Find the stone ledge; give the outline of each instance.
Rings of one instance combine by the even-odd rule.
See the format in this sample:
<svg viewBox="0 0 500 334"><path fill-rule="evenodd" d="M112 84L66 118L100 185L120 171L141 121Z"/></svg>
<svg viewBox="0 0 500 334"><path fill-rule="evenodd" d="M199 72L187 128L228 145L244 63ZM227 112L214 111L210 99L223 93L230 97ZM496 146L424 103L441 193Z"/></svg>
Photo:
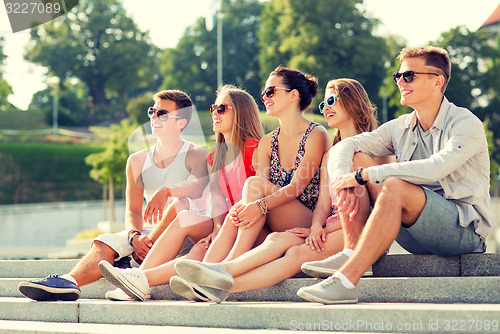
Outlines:
<svg viewBox="0 0 500 334"><path fill-rule="evenodd" d="M391 328L385 327L385 332L447 332L445 320L463 320L467 324L480 325L497 320L500 314L500 305L437 304L375 303L360 303L353 305L324 305L306 302L294 303L284 302L225 302L221 304L207 303L197 303L182 301L114 302L102 300L80 300L76 302L33 302L19 298L0 298L0 313L4 320L51 321L76 323L109 324L120 324L172 326L210 327L214 328L299 330L299 326L315 326L319 324L335 325L322 330L338 331L379 332L373 325L391 324ZM485 327L467 327L467 333L476 333L495 332L492 328L485 331ZM407 324L411 327L395 327L401 323ZM352 329L349 323L362 326ZM347 328L342 328L342 324L347 324Z"/></svg>

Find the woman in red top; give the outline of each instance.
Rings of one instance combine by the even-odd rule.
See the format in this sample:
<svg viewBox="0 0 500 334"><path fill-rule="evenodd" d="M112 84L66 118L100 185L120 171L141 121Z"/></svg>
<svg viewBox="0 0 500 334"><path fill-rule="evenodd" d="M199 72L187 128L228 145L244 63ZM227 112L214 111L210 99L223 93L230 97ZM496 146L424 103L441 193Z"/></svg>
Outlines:
<svg viewBox="0 0 500 334"><path fill-rule="evenodd" d="M210 107L213 123L213 128L217 138L215 147L210 154L208 160L211 172L210 183L210 190L212 206L211 217L203 216L191 211L181 211L156 242L144 260L140 268L125 269L109 268L108 273L103 273L108 280L120 288L106 293L106 297L112 300L149 299L150 293L150 287L168 283L171 277L176 275L174 264L181 258L202 260L212 241L218 233L230 208L241 199L243 186L247 178L256 174L252 166L255 149L260 139L263 135L263 129L258 114L258 107L255 101L246 91L230 85L225 85L218 88L216 102ZM188 254L179 258L175 258L179 251L183 241L187 236L195 244Z"/></svg>

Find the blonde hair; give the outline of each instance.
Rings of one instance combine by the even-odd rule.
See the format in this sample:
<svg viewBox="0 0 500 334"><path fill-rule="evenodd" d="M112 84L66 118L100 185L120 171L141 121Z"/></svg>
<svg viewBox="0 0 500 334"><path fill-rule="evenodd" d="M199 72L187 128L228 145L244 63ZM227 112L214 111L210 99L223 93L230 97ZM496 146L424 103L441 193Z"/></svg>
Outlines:
<svg viewBox="0 0 500 334"><path fill-rule="evenodd" d="M363 86L357 81L353 79L343 78L329 81L325 90L333 90L337 95L337 101L353 120L355 128L359 133L370 131L378 127L376 116L376 107L370 100ZM342 139L340 131L337 129L333 142L334 145Z"/></svg>
<svg viewBox="0 0 500 334"><path fill-rule="evenodd" d="M217 91L217 98L227 96L230 100L233 108L232 143L240 149L243 155L245 142L249 139L260 140L264 134L263 128L259 118L258 107L252 96L244 90L232 85L222 85ZM213 153L213 162L212 171L216 171L221 170L223 165L228 148L222 133L218 133L215 147ZM216 174L216 180L218 183L218 174Z"/></svg>

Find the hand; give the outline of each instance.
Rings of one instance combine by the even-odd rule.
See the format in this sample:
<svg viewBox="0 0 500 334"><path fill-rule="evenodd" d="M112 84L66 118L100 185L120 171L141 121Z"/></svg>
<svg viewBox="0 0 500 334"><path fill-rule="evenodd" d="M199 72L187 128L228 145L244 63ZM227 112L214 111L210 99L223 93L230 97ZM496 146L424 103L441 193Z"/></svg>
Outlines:
<svg viewBox="0 0 500 334"><path fill-rule="evenodd" d="M231 221L234 225L237 225L239 222L237 217L238 213L238 210L244 206L242 203L238 202L231 207L228 213L229 216Z"/></svg>
<svg viewBox="0 0 500 334"><path fill-rule="evenodd" d="M325 240L326 242L326 237L327 235L323 227L319 226L315 223L311 228L310 235L306 238L305 243L310 246L311 250L315 250L318 252L324 251L325 250L324 245Z"/></svg>
<svg viewBox="0 0 500 334"><path fill-rule="evenodd" d="M337 206L339 214L343 217L348 219L349 221L353 221L359 211L359 199L355 193L356 188L351 188L347 189L342 189L339 194L338 202Z"/></svg>
<svg viewBox="0 0 500 334"><path fill-rule="evenodd" d="M339 196L339 194L342 189L346 189L356 187L360 184L356 181L355 177L355 173L354 172L352 173L346 174L336 178L332 185L333 188L336 195Z"/></svg>
<svg viewBox="0 0 500 334"><path fill-rule="evenodd" d="M164 189L160 189L155 192L151 199L148 203L144 213L144 222L152 224L156 224L162 220L163 216L163 211L164 209L170 194L168 188Z"/></svg>
<svg viewBox="0 0 500 334"><path fill-rule="evenodd" d="M153 245L152 241L147 237L142 235L136 234L132 239L132 245L134 249L134 251L137 256L142 262L146 256Z"/></svg>
<svg viewBox="0 0 500 334"><path fill-rule="evenodd" d="M297 227L287 230L286 231L294 234L299 237L303 238L307 238L310 234L310 228L306 228Z"/></svg>
<svg viewBox="0 0 500 334"><path fill-rule="evenodd" d="M240 228L247 229L251 227L262 217L262 212L258 206L255 202L251 202L241 206L235 210L236 215L232 218L235 225Z"/></svg>
<svg viewBox="0 0 500 334"><path fill-rule="evenodd" d="M196 243L199 244L204 244L205 251L206 249L207 251L213 241L217 235L219 231L220 230L214 230L214 231L207 236L207 237L201 239Z"/></svg>

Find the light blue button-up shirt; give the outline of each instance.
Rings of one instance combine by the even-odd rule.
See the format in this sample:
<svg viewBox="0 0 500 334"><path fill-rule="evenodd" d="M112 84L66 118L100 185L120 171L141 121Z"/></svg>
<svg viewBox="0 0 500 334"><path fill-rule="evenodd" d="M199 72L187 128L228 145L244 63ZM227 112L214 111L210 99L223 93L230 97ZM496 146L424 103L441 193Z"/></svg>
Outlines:
<svg viewBox="0 0 500 334"><path fill-rule="evenodd" d="M376 130L345 139L332 147L329 152L328 169L330 181L341 175L352 172L352 159L355 152L363 152L373 156L382 156L395 155L397 162L368 168L368 175L371 183L382 184L388 177L395 177L414 184L422 185L438 181L443 188L445 198L454 202L458 208L460 225L465 227L474 224L475 231L481 238L483 242L479 251L485 251L486 239L491 227L491 216L489 191L490 183L490 165L487 142L482 122L468 109L455 106L444 97L439 112L430 130L433 138L433 153L428 159L409 161L417 144L416 126L417 120L415 111L401 116L382 125Z"/></svg>

